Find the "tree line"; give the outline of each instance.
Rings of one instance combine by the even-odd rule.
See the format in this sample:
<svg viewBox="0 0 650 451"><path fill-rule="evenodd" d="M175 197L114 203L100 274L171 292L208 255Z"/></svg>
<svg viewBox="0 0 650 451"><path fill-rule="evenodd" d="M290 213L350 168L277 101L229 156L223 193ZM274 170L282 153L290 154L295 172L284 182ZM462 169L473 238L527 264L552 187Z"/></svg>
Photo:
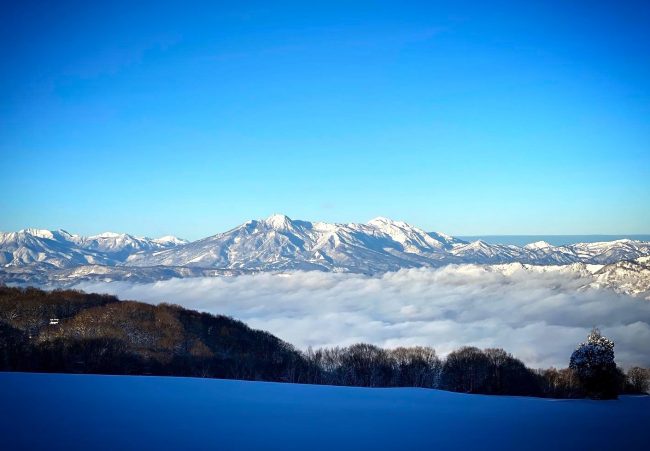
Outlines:
<svg viewBox="0 0 650 451"><path fill-rule="evenodd" d="M647 391L650 371L642 368L631 368L626 375L613 363L613 344L596 331L575 351L569 368L560 369L532 370L503 349L466 347L453 351L442 360L431 347L403 347L388 349L362 343L349 346L302 351L266 332L252 329L241 322L225 316L197 312L170 304L153 305L132 301L121 301L114 296L93 294L72 290L45 291L32 288L0 287L0 370L17 371L188 376L369 387L411 387L434 388L467 393L538 396L559 398L576 397L613 398L619 393L639 393Z"/></svg>

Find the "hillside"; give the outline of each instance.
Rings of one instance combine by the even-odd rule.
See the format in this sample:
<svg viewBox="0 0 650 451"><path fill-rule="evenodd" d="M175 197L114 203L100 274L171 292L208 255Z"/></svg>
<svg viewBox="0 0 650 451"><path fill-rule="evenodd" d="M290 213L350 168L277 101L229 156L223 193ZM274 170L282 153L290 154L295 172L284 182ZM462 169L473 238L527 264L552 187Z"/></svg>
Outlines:
<svg viewBox="0 0 650 451"><path fill-rule="evenodd" d="M61 290L47 292L31 288L19 289L0 286L0 369L4 370L125 374L185 375L278 381L293 381L293 372L298 375L306 366L303 357L290 345L266 332L252 329L241 322L225 316L202 313L167 304L154 305L131 301L119 301L116 297Z"/></svg>

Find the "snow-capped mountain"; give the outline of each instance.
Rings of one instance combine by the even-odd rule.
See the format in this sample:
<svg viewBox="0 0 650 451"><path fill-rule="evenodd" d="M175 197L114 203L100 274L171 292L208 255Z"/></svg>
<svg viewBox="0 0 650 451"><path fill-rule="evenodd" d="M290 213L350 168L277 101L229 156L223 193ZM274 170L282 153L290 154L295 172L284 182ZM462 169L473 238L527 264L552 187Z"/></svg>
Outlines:
<svg viewBox="0 0 650 451"><path fill-rule="evenodd" d="M374 274L406 268L437 267L449 264L513 265L576 271L593 279L594 286L626 286L625 291L642 295L648 291L650 283L650 271L647 260L650 256L650 242L627 240L554 246L544 242L531 243L525 246L490 244L480 240L469 243L442 233L430 233L401 221L380 217L365 223L338 224L297 220L279 214L260 220L251 220L231 230L192 242L169 236L153 239L124 234L108 233L87 237L71 234L62 230L54 231L30 229L0 234L0 281L20 283L82 279L123 280L155 280L163 278L269 271L313 270Z"/></svg>
<svg viewBox="0 0 650 451"><path fill-rule="evenodd" d="M606 265L594 273L595 280L592 285L594 287L605 287L614 289L617 291L644 298L650 301L650 257L642 257L635 260L627 261L622 261Z"/></svg>
<svg viewBox="0 0 650 451"><path fill-rule="evenodd" d="M164 247L170 247L183 244L187 244L188 242L187 240L179 238L175 236L171 235L167 235L162 237L150 240L155 243Z"/></svg>
<svg viewBox="0 0 650 451"><path fill-rule="evenodd" d="M137 253L145 251L153 251L171 248L179 245L186 244L188 241L171 236L165 236L157 239L153 239L145 237L137 237L123 233L106 232L101 234L80 239L79 245L85 249L89 250L102 252L106 254L110 257L120 262L124 261L130 256Z"/></svg>
<svg viewBox="0 0 650 451"><path fill-rule="evenodd" d="M530 258L531 254L524 249L511 245L489 244L481 240L478 240L473 242L454 246L451 250L450 253L464 262L471 263L504 263L516 261L528 262Z"/></svg>
<svg viewBox="0 0 650 451"><path fill-rule="evenodd" d="M266 219L249 221L229 231L164 251L135 254L128 258L126 264L136 266L183 266L259 270L318 270L364 272L371 273L396 270L407 267L434 266L449 262L461 261L447 251L464 242L442 234L431 234L405 223L378 217L365 224L335 224L294 220L282 215L274 215Z"/></svg>
<svg viewBox="0 0 650 451"><path fill-rule="evenodd" d="M66 268L88 264L98 264L109 265L115 263L109 258L103 254L79 246L82 238L62 230L53 231L34 229L26 229L16 232L0 233L0 265L7 267L15 267L39 265L46 265L57 268Z"/></svg>
<svg viewBox="0 0 650 451"><path fill-rule="evenodd" d="M16 232L0 233L0 265L5 267L42 266L58 268L69 268L81 265L96 264L111 266L117 265L129 256L139 252L167 249L187 242L174 237L167 236L157 239L153 239L109 232L89 237L85 237L71 234L64 230L51 231L38 229L26 229Z"/></svg>
<svg viewBox="0 0 650 451"><path fill-rule="evenodd" d="M553 246L544 242L532 243L523 247L511 245L489 244L481 240L469 243L441 233L428 233L407 223L380 217L363 224L336 224L293 220L283 215L274 215L266 219L249 221L229 231L166 250L133 254L125 264L137 266L182 266L258 270L308 270L312 269L374 273L412 267L437 266L452 263L496 264L515 262L540 265L564 265L573 263L606 264L650 255L650 243L628 240L597 243L583 243L566 246Z"/></svg>

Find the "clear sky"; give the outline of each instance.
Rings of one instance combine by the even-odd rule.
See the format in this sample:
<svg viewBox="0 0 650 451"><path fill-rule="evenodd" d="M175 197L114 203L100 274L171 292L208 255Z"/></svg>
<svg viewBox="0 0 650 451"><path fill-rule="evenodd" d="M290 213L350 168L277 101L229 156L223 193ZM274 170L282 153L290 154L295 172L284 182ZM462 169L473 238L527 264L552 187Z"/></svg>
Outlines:
<svg viewBox="0 0 650 451"><path fill-rule="evenodd" d="M0 166L0 230L15 230L30 226L90 234L108 230L153 236L171 233L193 239L223 231L247 220L281 212L295 218L360 223L381 215L457 235L498 234L650 233L650 4L646 2L562 1L554 2L241 2L125 2L49 2L3 2L0 18Z"/></svg>

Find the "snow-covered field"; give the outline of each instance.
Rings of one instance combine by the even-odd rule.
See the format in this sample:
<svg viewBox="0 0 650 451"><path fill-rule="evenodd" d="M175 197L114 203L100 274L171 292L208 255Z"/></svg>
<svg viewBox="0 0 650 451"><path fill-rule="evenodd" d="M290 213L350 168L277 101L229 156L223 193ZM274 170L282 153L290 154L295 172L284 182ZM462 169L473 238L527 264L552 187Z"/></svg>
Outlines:
<svg viewBox="0 0 650 451"><path fill-rule="evenodd" d="M446 449L555 450L645 449L650 441L650 397L624 397L617 401L559 400L471 395L419 389L372 389L182 378L0 373L0 402L2 417L0 424L0 442L2 449L116 449L315 450Z"/></svg>

